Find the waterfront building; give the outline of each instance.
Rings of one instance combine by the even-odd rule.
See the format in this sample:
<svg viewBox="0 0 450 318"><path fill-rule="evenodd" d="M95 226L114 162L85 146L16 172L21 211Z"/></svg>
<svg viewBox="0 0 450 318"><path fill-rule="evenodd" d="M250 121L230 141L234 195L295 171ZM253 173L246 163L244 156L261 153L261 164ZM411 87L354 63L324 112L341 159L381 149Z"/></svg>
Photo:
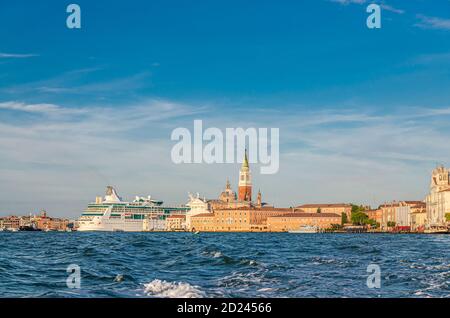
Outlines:
<svg viewBox="0 0 450 318"><path fill-rule="evenodd" d="M268 217L278 215L288 214L294 212L303 212L298 209L287 208L257 207L250 207L216 209L213 213L208 213L197 215L191 218L192 228L199 231L226 232L255 232L268 231L267 222Z"/></svg>
<svg viewBox="0 0 450 318"><path fill-rule="evenodd" d="M45 211L42 211L39 215L17 216L11 216L0 218L0 229L10 229L14 230L29 227L31 227L35 229L44 230L65 231L68 227L69 221L66 219L54 218L48 217Z"/></svg>
<svg viewBox="0 0 450 318"><path fill-rule="evenodd" d="M189 198L190 198L189 202L186 204L190 209L186 213L186 228L189 232L190 231L192 230L191 219L192 217L197 215L202 214L212 213L210 203L205 199L200 198L199 194L198 193L196 197L190 194L189 193ZM223 191L221 195L221 200L226 200L231 198L227 195L224 195ZM228 180L227 183L227 190L231 190ZM223 201L226 202L228 201Z"/></svg>
<svg viewBox="0 0 450 318"><path fill-rule="evenodd" d="M401 228L405 230L412 230L424 225L423 223L425 204L423 201L413 200L405 201L395 201L383 204L379 208L382 212L382 216L381 229L386 231L391 230L395 228ZM412 217L414 214L414 222Z"/></svg>
<svg viewBox="0 0 450 318"><path fill-rule="evenodd" d="M160 216L150 216L145 218L144 218L142 222L142 231L146 232L153 231L165 231L166 229L166 220L164 217Z"/></svg>
<svg viewBox="0 0 450 318"><path fill-rule="evenodd" d="M418 232L423 232L425 228L427 221L426 203L425 202L421 202L411 207L411 231Z"/></svg>
<svg viewBox="0 0 450 318"><path fill-rule="evenodd" d="M442 165L435 168L432 172L430 183L430 191L425 200L427 217L426 216L427 227L432 228L446 227L448 223L445 216L450 213L450 185L449 170Z"/></svg>
<svg viewBox="0 0 450 318"><path fill-rule="evenodd" d="M323 230L331 228L334 225L341 225L341 214L331 213L304 213L291 213L283 215L279 215L269 216L267 219L267 227L268 231L273 232L282 232L293 231L297 230L302 227L307 226L313 226L319 229Z"/></svg>
<svg viewBox="0 0 450 318"><path fill-rule="evenodd" d="M399 205L399 202L394 201L394 202L389 203L385 203L379 206L379 208L382 212L382 221L380 225L381 226L381 230L386 231L393 228L395 226L396 222L396 209Z"/></svg>
<svg viewBox="0 0 450 318"><path fill-rule="evenodd" d="M169 231L184 231L186 228L186 215L176 215L175 214L168 216L166 219L166 230Z"/></svg>
<svg viewBox="0 0 450 318"><path fill-rule="evenodd" d="M395 208L396 214L395 219L397 228L402 228L408 230L412 230L416 231L418 228L419 230L424 227L423 219L426 209L426 204L422 201L400 201L398 207ZM414 227L412 217L414 214Z"/></svg>
<svg viewBox="0 0 450 318"><path fill-rule="evenodd" d="M1 219L0 224L2 229L13 230L18 230L20 227L20 218L16 216L12 215L10 216L8 216Z"/></svg>
<svg viewBox="0 0 450 318"><path fill-rule="evenodd" d="M203 213L205 214L200 214L196 215L191 218L191 231L196 231L213 232L217 231L217 228L214 213Z"/></svg>
<svg viewBox="0 0 450 318"><path fill-rule="evenodd" d="M295 207L302 210L306 213L331 213L335 214L342 215L342 213L345 213L349 222L351 219L351 214L352 206L351 204L341 203L335 203L331 204L306 204Z"/></svg>
<svg viewBox="0 0 450 318"><path fill-rule="evenodd" d="M403 203L405 202L400 202L398 206L395 209L395 219L396 227L402 227L400 228L410 227L411 219L410 220L411 209L409 205L405 204Z"/></svg>
<svg viewBox="0 0 450 318"><path fill-rule="evenodd" d="M30 221L30 225L35 223L36 228L40 230L51 231L63 231L67 230L69 221L67 219L53 218L47 216L47 212L43 209L38 216L34 216Z"/></svg>
<svg viewBox="0 0 450 318"><path fill-rule="evenodd" d="M365 211L365 212L368 216L370 220L371 219L377 222L381 226L383 219L383 211L380 209L370 209Z"/></svg>

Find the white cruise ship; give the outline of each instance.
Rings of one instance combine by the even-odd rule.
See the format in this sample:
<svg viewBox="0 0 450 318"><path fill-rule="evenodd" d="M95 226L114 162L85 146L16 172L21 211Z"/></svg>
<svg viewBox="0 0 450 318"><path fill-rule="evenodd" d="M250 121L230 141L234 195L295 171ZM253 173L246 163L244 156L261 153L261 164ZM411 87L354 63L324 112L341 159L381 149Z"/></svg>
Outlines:
<svg viewBox="0 0 450 318"><path fill-rule="evenodd" d="M163 207L163 201L152 200L150 196L146 198L140 197L136 197L134 201L130 202L124 202L113 187L107 186L105 198L97 197L95 203L89 204L87 208L78 220L78 231L112 231L135 232L165 230L165 218L172 214L185 214L190 208L185 206L177 207Z"/></svg>

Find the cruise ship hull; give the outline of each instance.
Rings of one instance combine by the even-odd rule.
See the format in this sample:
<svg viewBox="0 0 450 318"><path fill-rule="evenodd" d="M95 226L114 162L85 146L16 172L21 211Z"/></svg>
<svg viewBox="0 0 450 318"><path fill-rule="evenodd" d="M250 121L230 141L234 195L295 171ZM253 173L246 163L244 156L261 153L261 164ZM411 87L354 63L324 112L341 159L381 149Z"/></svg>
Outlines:
<svg viewBox="0 0 450 318"><path fill-rule="evenodd" d="M95 216L90 220L83 221L79 221L79 226L78 231L93 231L116 232L143 232L143 220L127 220L122 218L118 219L111 219L111 218Z"/></svg>

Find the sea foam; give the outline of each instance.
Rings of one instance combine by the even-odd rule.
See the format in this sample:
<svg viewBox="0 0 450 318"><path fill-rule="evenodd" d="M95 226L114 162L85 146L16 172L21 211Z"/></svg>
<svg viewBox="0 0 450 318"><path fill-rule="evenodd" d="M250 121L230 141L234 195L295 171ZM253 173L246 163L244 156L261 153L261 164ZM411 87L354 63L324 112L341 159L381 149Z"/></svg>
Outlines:
<svg viewBox="0 0 450 318"><path fill-rule="evenodd" d="M144 291L147 296L157 297L164 298L201 298L206 296L197 286L193 286L188 283L182 282L169 282L157 279L156 279L144 285L145 289Z"/></svg>

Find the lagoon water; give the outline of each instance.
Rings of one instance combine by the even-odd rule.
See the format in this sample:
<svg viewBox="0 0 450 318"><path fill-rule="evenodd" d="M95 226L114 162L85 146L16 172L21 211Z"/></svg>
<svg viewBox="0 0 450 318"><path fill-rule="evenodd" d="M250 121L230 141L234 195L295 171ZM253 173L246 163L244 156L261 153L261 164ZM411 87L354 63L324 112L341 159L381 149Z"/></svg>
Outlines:
<svg viewBox="0 0 450 318"><path fill-rule="evenodd" d="M92 233L24 232L10 233L0 232L0 297L450 297L450 236L444 235L334 234L240 233L202 233L195 235L188 233ZM368 277L367 268L368 264L377 264L381 270L381 288L368 288L366 282ZM67 288L66 280L69 275L66 271L69 264L77 264L81 271L80 289Z"/></svg>

